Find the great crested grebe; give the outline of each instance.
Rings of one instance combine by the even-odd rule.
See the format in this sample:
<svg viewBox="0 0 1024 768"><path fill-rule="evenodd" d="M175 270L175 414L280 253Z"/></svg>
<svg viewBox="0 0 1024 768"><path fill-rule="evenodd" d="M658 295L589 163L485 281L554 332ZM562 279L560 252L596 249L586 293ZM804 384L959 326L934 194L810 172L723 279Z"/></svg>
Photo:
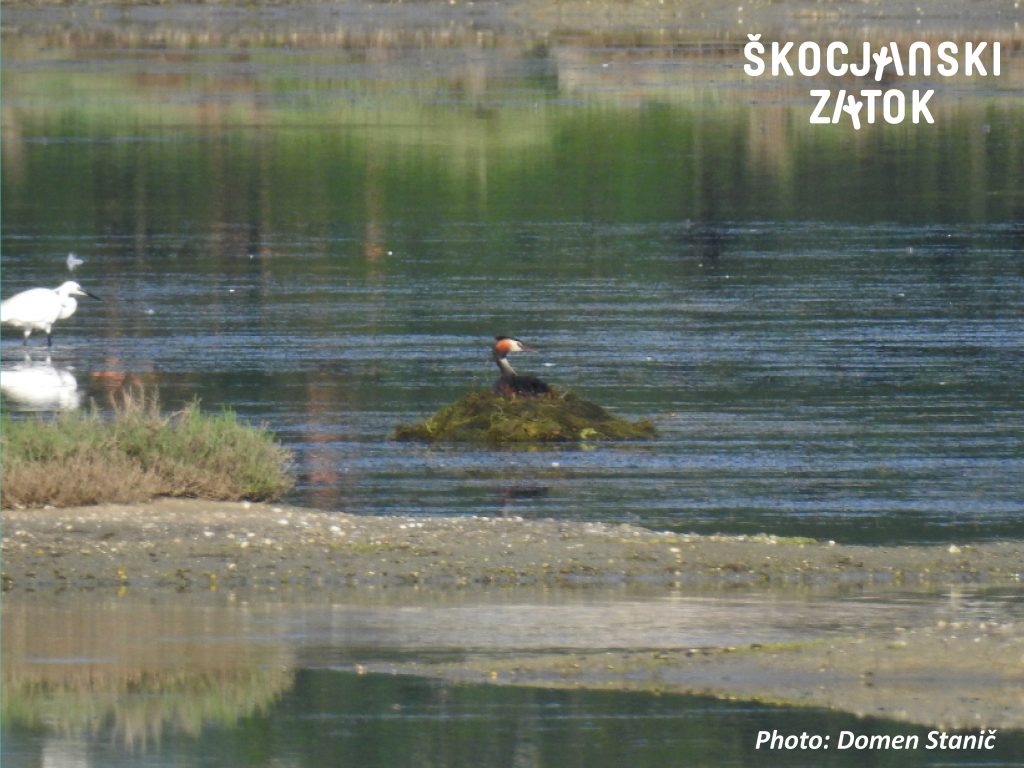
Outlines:
<svg viewBox="0 0 1024 768"><path fill-rule="evenodd" d="M0 303L0 323L23 329L25 345L33 330L39 330L46 333L48 346L52 346L51 330L55 321L69 318L77 310L77 302L73 296L86 296L99 300L98 296L82 289L77 282L67 281L55 289L35 288L18 293Z"/></svg>
<svg viewBox="0 0 1024 768"><path fill-rule="evenodd" d="M508 361L506 355L516 352L529 352L536 351L524 345L520 340L513 337L505 336L496 336L492 352L493 357L500 370L501 374L494 386L494 392L508 398L519 396L536 396L549 393L550 389L547 384L537 377L517 374Z"/></svg>

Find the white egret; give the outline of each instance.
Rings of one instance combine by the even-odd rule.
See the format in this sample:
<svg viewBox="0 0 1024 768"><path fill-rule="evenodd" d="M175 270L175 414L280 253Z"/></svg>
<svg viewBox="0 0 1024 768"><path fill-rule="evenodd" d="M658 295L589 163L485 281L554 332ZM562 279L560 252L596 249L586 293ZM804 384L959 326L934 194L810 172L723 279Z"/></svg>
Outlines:
<svg viewBox="0 0 1024 768"><path fill-rule="evenodd" d="M69 252L66 260L66 264L69 272L74 272L75 268L79 266L84 263L84 260L77 257L77 255L73 252Z"/></svg>
<svg viewBox="0 0 1024 768"><path fill-rule="evenodd" d="M26 290L0 302L0 323L22 329L24 334L24 343L27 344L28 338L35 329L47 333L47 346L52 346L51 328L55 322L69 317L77 310L77 302L73 296L87 296L100 301L98 296L82 289L77 282L67 281L55 289L37 288Z"/></svg>

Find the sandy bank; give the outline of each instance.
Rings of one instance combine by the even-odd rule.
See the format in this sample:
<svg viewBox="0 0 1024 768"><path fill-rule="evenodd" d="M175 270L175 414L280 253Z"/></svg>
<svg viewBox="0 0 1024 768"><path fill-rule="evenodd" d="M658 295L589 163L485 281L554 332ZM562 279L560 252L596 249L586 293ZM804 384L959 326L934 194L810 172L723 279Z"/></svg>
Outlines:
<svg viewBox="0 0 1024 768"><path fill-rule="evenodd" d="M515 519L364 517L271 505L165 500L147 504L4 512L3 569L6 611L56 611L75 595L130 613L133 604L120 597L110 605L104 596L125 595L175 611L238 590L245 604L295 621L289 610L353 630L354 622L370 620L385 647L396 638L459 651L458 662L410 656L403 661L364 660L359 671L423 675L457 681L553 687L589 687L707 694L721 697L825 707L948 728L1024 728L1024 624L997 607L984 616L950 610L927 595L984 590L1018 594L1024 554L1022 541L927 547L861 547L770 537L703 537L651 531L633 526ZM599 598L608 588L644 591L643 601ZM693 648L657 641L681 630L695 637ZM582 604L571 593L585 587L592 595ZM783 624L785 641L775 640Z"/></svg>
<svg viewBox="0 0 1024 768"><path fill-rule="evenodd" d="M41 510L6 510L3 517L3 577L5 590L111 586L195 588L298 584L315 587L367 584L564 584L624 582L687 585L875 584L898 585L965 583L1018 583L1024 570L1024 541L950 546L865 547L762 536L746 537L698 536L654 531L630 525L473 517L436 518L355 516L282 506L161 499L154 503Z"/></svg>
<svg viewBox="0 0 1024 768"><path fill-rule="evenodd" d="M451 681L530 686L681 693L793 706L819 707L947 729L999 728L1024 729L1024 636L1020 624L987 624L983 622L895 628L889 633L773 645L753 644L741 647L662 650L624 650L505 656L477 656L454 663L371 664L367 670L437 677Z"/></svg>

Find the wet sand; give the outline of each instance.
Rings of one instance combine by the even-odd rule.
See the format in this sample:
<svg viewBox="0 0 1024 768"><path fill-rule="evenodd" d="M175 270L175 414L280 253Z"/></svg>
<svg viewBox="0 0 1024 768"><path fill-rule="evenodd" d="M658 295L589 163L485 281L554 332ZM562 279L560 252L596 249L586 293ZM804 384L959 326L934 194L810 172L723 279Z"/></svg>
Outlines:
<svg viewBox="0 0 1024 768"><path fill-rule="evenodd" d="M564 585L623 582L699 586L814 584L873 585L1017 584L1024 572L1024 541L942 546L868 547L769 536L702 536L654 531L632 525L477 517L368 517L282 506L165 499L151 503L3 512L3 582L6 590L117 586L183 588L301 585L316 587L370 584L419 584Z"/></svg>
<svg viewBox="0 0 1024 768"><path fill-rule="evenodd" d="M1024 641L1019 624L940 625L897 629L880 637L860 635L835 640L671 650L623 650L574 653L521 655L513 658L484 656L447 664L406 663L369 665L367 671L412 674L454 681L529 686L680 693L791 706L819 707L945 729L997 728L1024 729Z"/></svg>
<svg viewBox="0 0 1024 768"><path fill-rule="evenodd" d="M945 590L1001 590L1018 596L1024 567L1024 541L949 546L865 547L764 536L740 537L683 535L624 525L501 518L363 517L274 505L164 500L148 504L4 512L3 576L6 602L15 607L74 593L147 595L162 602L201 600L213 593L237 592L252 602L262 598L350 605L371 589L391 595L379 614L402 624L400 606L413 606L418 627L401 628L412 636L434 620L457 627L458 644L469 651L456 662L412 660L359 665L360 671L426 675L452 680L519 685L608 688L708 694L723 697L826 707L949 728L1024 728L1024 624L1012 616L936 618L934 613L906 610L890 594L936 595ZM720 596L715 608L755 627L736 641L705 641L686 648L655 641L643 631L624 635L622 627L655 620L664 606L637 602L625 609L601 598L569 628L585 641L509 644L496 629L532 616L530 597L521 611L488 623L484 617L511 594L556 595L618 587L656 596ZM759 635L751 604L800 605L800 595L813 597L813 618L792 617L785 642ZM884 609L869 621L849 612L851 593L881 601ZM438 595L471 595L472 607L457 614L437 612ZM708 619L699 609L693 623Z"/></svg>

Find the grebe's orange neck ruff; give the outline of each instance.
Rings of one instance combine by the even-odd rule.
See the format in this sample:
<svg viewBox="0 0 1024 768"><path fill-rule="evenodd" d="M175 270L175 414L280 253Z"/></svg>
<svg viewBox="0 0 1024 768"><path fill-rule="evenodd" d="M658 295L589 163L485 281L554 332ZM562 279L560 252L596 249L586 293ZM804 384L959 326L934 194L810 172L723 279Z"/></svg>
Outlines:
<svg viewBox="0 0 1024 768"><path fill-rule="evenodd" d="M530 397L546 394L551 391L547 384L533 376L521 376L517 374L507 360L507 355L514 352L530 352L534 351L515 338L506 336L497 336L492 351L494 359L499 368L501 375L494 388L495 392L507 398L512 398L521 396Z"/></svg>
<svg viewBox="0 0 1024 768"><path fill-rule="evenodd" d="M524 344L519 340L513 337L505 336L496 336L494 345L492 351L493 356L503 376L513 376L517 375L515 371L507 359L508 354L516 352L530 352L535 351Z"/></svg>
<svg viewBox="0 0 1024 768"><path fill-rule="evenodd" d="M496 336L493 349L496 356L500 354L501 356L516 352L534 352L535 350L527 346L517 338L506 336Z"/></svg>

